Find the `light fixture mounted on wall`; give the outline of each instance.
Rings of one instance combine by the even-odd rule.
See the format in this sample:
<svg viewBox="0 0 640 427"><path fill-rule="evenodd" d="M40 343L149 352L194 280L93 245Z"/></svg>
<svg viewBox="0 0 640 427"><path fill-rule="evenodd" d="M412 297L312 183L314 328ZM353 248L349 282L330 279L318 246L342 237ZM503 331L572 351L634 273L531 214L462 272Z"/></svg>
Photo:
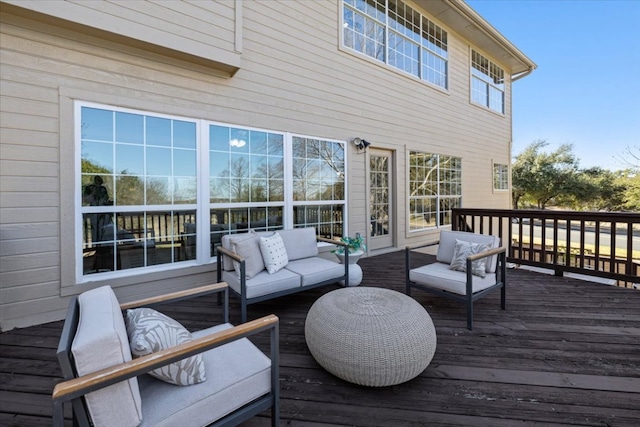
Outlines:
<svg viewBox="0 0 640 427"><path fill-rule="evenodd" d="M352 141L355 146L359 149L361 150L365 149L371 145L371 143L363 139L357 137L352 140Z"/></svg>

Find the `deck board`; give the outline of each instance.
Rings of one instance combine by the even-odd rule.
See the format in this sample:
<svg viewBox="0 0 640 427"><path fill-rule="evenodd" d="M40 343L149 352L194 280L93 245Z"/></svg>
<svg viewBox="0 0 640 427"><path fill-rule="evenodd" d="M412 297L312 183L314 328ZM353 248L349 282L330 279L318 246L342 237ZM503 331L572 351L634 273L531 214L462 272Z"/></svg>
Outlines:
<svg viewBox="0 0 640 427"><path fill-rule="evenodd" d="M373 427L456 426L465 425L493 427L530 426L640 426L640 291L613 287L570 278L550 276L522 269L508 270L507 311L500 310L499 293L482 298L474 306L474 331L466 330L465 311L461 304L414 290L411 295L425 307L433 319L438 339L436 352L430 366L416 379L393 387L373 388L357 386L338 379L321 368L309 353L304 336L304 322L309 308L322 295L340 287L332 285L249 306L249 319L273 313L280 317L280 364L282 425L297 427L369 426ZM0 424L10 426L50 426L50 392L61 376L55 355L62 322L47 324L0 334ZM363 286L385 287L403 292L404 288L404 257L402 251L359 260L363 270ZM161 310L194 330L219 322L221 310L212 296L162 306ZM245 423L244 427L269 426L269 414L265 413ZM239 323L239 308L237 302L231 297L231 322ZM433 256L418 254L411 257L417 264L431 261ZM254 341L261 347L267 346L268 336L259 336Z"/></svg>

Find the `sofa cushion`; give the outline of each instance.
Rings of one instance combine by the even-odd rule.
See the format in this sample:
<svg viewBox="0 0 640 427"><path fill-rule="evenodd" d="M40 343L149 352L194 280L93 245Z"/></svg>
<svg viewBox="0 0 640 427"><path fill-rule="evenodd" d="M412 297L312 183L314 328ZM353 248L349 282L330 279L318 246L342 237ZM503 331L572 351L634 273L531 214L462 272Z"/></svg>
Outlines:
<svg viewBox="0 0 640 427"><path fill-rule="evenodd" d="M477 244L459 240L456 239L456 245L455 243L454 254L449 269L465 272L467 271L467 258L472 255L487 251L490 248L485 244ZM486 277L486 264L487 258L482 258L472 262L471 266L472 270L472 274L482 277Z"/></svg>
<svg viewBox="0 0 640 427"><path fill-rule="evenodd" d="M286 249L289 261L316 256L318 255L318 249L315 228L311 227L286 230L279 230L278 232L282 238Z"/></svg>
<svg viewBox="0 0 640 427"><path fill-rule="evenodd" d="M82 293L78 298L80 312L78 326L71 350L75 360L76 370L80 376L132 360L125 324L115 293L108 285ZM86 395L86 403L94 425L109 426L136 426L141 422L143 416L137 378L132 378Z"/></svg>
<svg viewBox="0 0 640 427"><path fill-rule="evenodd" d="M140 388L142 397L144 418L141 426L189 427L207 425L270 391L270 360L247 339L244 338L202 353L207 372L215 372L215 380L187 387L177 387L157 380L149 376L140 376ZM229 323L193 333L194 339L231 327Z"/></svg>
<svg viewBox="0 0 640 427"><path fill-rule="evenodd" d="M127 309L126 316L126 323L132 355L138 357L153 353L192 341L191 333L178 322L162 313L150 308ZM151 371L150 375L168 383L183 386L200 383L206 380L205 368L201 355L196 355Z"/></svg>
<svg viewBox="0 0 640 427"><path fill-rule="evenodd" d="M284 243L280 235L276 231L270 236L260 236L260 251L261 251L265 266L269 274L272 274L280 270L286 266L288 262L288 257Z"/></svg>
<svg viewBox="0 0 640 427"><path fill-rule="evenodd" d="M301 279L299 275L291 272L285 268L273 274L269 274L265 269L252 278L246 281L246 298L253 298L281 291L301 287ZM235 272L222 272L222 280L226 282L232 290L239 294L241 293L241 284Z"/></svg>
<svg viewBox="0 0 640 427"><path fill-rule="evenodd" d="M461 295L466 295L466 273L449 269L449 265L441 262L436 262L409 271L409 279L417 283L444 290ZM490 287L496 284L495 275L490 274L485 277L472 276L472 292L474 293Z"/></svg>
<svg viewBox="0 0 640 427"><path fill-rule="evenodd" d="M297 274L301 276L301 286L307 286L316 284L334 278L338 281L340 276L344 276L345 272L345 265L319 257L312 257L310 258L301 259L289 262L285 269Z"/></svg>
<svg viewBox="0 0 640 427"><path fill-rule="evenodd" d="M439 244L436 259L442 263L451 264L455 248L455 243L456 239L478 244L487 244L491 250L492 249L500 247L500 240L497 236L476 234L467 232L455 231L441 231ZM497 254L487 258L486 271L491 273L495 272L497 261Z"/></svg>
<svg viewBox="0 0 640 427"><path fill-rule="evenodd" d="M255 233L251 232L243 236L243 238L231 239L231 250L235 253L243 257L245 261L245 271L246 279L249 279L265 269L262 253L260 247L260 238ZM239 279L240 277L241 271L239 262L233 261L234 268Z"/></svg>

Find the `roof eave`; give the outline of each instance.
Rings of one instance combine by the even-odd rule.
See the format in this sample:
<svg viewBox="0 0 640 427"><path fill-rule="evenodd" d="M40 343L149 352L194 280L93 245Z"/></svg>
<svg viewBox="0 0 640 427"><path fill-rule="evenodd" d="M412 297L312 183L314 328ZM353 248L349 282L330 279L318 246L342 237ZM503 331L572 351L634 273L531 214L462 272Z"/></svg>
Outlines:
<svg viewBox="0 0 640 427"><path fill-rule="evenodd" d="M521 78L530 73L538 66L480 15L462 0L414 0L419 6L465 38L471 41L474 46L493 56L495 60L508 66L510 74L514 77Z"/></svg>

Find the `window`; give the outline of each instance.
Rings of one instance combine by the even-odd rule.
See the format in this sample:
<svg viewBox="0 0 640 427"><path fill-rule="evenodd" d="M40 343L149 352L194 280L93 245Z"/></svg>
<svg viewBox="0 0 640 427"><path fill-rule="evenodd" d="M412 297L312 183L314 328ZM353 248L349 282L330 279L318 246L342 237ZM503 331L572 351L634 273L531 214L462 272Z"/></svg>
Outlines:
<svg viewBox="0 0 640 427"><path fill-rule="evenodd" d="M472 50L471 85L471 90L472 102L483 106L500 113L504 115L504 92L505 88L504 79L504 70L474 50Z"/></svg>
<svg viewBox="0 0 640 427"><path fill-rule="evenodd" d="M493 164L493 188L496 190L508 190L509 186L509 166L506 164Z"/></svg>
<svg viewBox="0 0 640 427"><path fill-rule="evenodd" d="M208 263L224 234L246 232L250 229L271 230L293 227L315 226L319 234L327 237L342 236L344 217L345 150L343 142L293 136L287 133L267 131L78 102L76 106L76 130L79 154L78 201L77 219L79 244L77 274L80 281L90 275L142 268L161 269L176 263Z"/></svg>
<svg viewBox="0 0 640 427"><path fill-rule="evenodd" d="M343 45L349 48L415 76L446 90L448 71L447 32L400 0L343 0Z"/></svg>
<svg viewBox="0 0 640 427"><path fill-rule="evenodd" d="M451 210L461 206L461 158L411 151L409 155L409 188L410 192L409 199L409 231L416 231L436 227L440 227L451 224Z"/></svg>
<svg viewBox="0 0 640 427"><path fill-rule="evenodd" d="M341 236L343 232L343 215L345 200L345 151L343 143L293 136L292 141L293 166L292 168L294 227L302 227L315 226L320 235L331 236Z"/></svg>

